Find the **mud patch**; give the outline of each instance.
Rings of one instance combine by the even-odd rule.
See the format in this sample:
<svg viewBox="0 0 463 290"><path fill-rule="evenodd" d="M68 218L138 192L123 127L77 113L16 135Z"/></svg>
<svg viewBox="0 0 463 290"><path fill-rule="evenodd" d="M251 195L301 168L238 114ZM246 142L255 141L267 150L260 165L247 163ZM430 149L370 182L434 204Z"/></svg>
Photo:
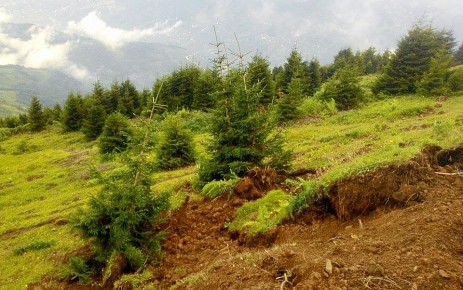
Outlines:
<svg viewBox="0 0 463 290"><path fill-rule="evenodd" d="M32 175L27 177L26 180L29 182L39 179L43 178L44 176L43 174L39 174L37 175Z"/></svg>

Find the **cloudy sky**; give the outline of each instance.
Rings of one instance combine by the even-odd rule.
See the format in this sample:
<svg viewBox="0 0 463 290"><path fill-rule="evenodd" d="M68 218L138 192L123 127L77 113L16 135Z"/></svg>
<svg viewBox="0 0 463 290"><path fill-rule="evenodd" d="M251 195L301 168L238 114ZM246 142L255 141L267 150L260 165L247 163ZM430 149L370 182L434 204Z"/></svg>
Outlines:
<svg viewBox="0 0 463 290"><path fill-rule="evenodd" d="M75 0L71 2L59 0L0 0L0 64L17 64L32 67L48 67L64 69L76 76L87 74L85 68L79 67L67 60L67 54L75 43L71 40L60 42L53 37L53 30L59 30L95 39L114 51L129 42L140 41L163 43L184 47L190 52L190 59L204 64L213 58L214 25L220 41L224 42L230 50L236 50L235 33L244 52L260 52L271 61L272 65L281 65L295 46L306 59L318 58L323 64L332 62L334 55L341 49L349 46L356 50L362 50L372 46L381 51L393 49L414 23L420 20L432 21L435 27L451 29L460 44L463 39L463 1L459 0L309 0L188 0ZM41 27L31 27L29 38L23 39L8 33L7 24L11 23L31 23Z"/></svg>

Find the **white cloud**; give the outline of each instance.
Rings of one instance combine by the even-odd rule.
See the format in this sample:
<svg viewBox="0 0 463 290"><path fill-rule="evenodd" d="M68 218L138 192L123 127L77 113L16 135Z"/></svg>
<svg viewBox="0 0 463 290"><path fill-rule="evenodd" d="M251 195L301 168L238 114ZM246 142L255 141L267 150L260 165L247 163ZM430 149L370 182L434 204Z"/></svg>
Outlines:
<svg viewBox="0 0 463 290"><path fill-rule="evenodd" d="M5 23L10 21L11 17L11 16L7 14L5 9L4 8L0 8L0 23Z"/></svg>
<svg viewBox="0 0 463 290"><path fill-rule="evenodd" d="M75 44L69 41L62 43L51 43L54 32L51 28L41 28L33 26L27 31L30 36L28 39L13 38L4 32L0 23L0 55L0 65L20 65L31 68L43 68L60 69L80 79L84 79L89 75L85 68L80 68L68 59L68 53Z"/></svg>
<svg viewBox="0 0 463 290"><path fill-rule="evenodd" d="M106 46L113 49L123 45L128 42L138 41L144 38L159 35L165 35L170 33L175 29L182 25L182 21L177 21L173 26L167 26L168 22L158 23L153 27L145 29L141 29L125 30L111 27L98 17L97 12L93 11L83 18L78 22L72 21L68 22L68 31L80 34L92 38L101 42Z"/></svg>

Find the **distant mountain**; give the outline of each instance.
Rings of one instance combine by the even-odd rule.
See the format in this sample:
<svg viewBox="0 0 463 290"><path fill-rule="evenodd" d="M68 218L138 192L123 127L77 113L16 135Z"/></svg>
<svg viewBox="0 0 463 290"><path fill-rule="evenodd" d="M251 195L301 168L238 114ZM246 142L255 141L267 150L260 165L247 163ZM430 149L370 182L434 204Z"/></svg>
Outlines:
<svg viewBox="0 0 463 290"><path fill-rule="evenodd" d="M132 42L112 50L95 40L63 32L53 30L47 40L50 45L67 44L71 47L63 59L67 64L71 64L81 71L85 72L84 76L74 76L67 66L59 66L55 69L33 68L28 68L18 65L6 65L0 66L0 99L1 115L18 113L28 106L32 96L37 95L42 103L47 106L52 106L57 103L63 104L69 92L78 91L84 94L90 91L95 80L99 79L104 86L109 87L114 80L122 81L128 78L140 89L146 87L150 88L158 78L171 72L176 68L186 64L187 50L180 47L155 43ZM12 39L17 39L24 42L33 41L40 29L32 24L17 24L9 23L1 26L1 32L7 35ZM1 56L2 46L0 42L0 58ZM9 109L5 108L8 99ZM11 96L14 91L14 101Z"/></svg>
<svg viewBox="0 0 463 290"><path fill-rule="evenodd" d="M129 77L136 86L140 88L152 86L156 79L171 72L175 69L185 64L187 54L185 49L179 47L159 44L138 42L129 43L113 51L109 49L99 42L91 39L79 37L78 44L69 52L69 59L73 62L89 71L92 76L91 78L92 82L98 78L103 84L108 86L115 80L124 80Z"/></svg>
<svg viewBox="0 0 463 290"><path fill-rule="evenodd" d="M25 68L21 66L13 65L0 66L0 115L6 115L15 114L26 111L34 94L39 98L43 105L51 107L58 103L62 105L67 96L70 91L82 91L85 87L82 83L73 78L68 76L62 72L56 70Z"/></svg>

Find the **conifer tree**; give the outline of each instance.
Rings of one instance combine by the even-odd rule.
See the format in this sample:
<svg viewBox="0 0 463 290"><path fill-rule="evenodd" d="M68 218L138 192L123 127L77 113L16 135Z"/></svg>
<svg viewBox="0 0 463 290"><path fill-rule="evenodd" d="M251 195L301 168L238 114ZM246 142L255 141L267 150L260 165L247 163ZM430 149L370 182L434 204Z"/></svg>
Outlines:
<svg viewBox="0 0 463 290"><path fill-rule="evenodd" d="M34 95L31 100L31 104L28 111L28 120L30 127L31 131L37 132L41 131L45 128L46 124L46 120L42 109L42 105L38 99L37 96Z"/></svg>
<svg viewBox="0 0 463 290"><path fill-rule="evenodd" d="M379 78L373 89L375 93L404 94L415 93L419 82L424 74L429 70L431 59L439 55L451 55L455 43L451 31L442 30L438 31L429 25L418 23L408 32L408 34L399 41L397 49L390 62L385 68L383 75Z"/></svg>
<svg viewBox="0 0 463 290"><path fill-rule="evenodd" d="M320 96L323 101L328 102L331 100L335 100L336 108L339 110L347 110L355 108L363 101L365 95L363 90L361 87L357 78L357 70L347 67L338 70L334 76L327 82Z"/></svg>
<svg viewBox="0 0 463 290"><path fill-rule="evenodd" d="M303 99L303 91L302 84L300 78L297 77L293 78L288 87L288 93L283 95L277 104L276 111L279 121L282 122L293 120L300 117L301 113L299 107Z"/></svg>
<svg viewBox="0 0 463 290"><path fill-rule="evenodd" d="M81 129L85 116L86 112L83 99L81 95L79 94L70 93L65 103L61 120L62 120L63 127L65 131L77 131Z"/></svg>
<svg viewBox="0 0 463 290"><path fill-rule="evenodd" d="M104 154L111 153L117 153L125 151L128 147L130 138L132 134L128 120L125 116L118 112L110 114L106 119L98 144L100 151L100 153Z"/></svg>
<svg viewBox="0 0 463 290"><path fill-rule="evenodd" d="M193 141L191 133L186 130L181 122L180 118L170 115L162 123L163 138L160 142L157 152L157 168L164 170L170 170L193 164L195 160L194 156Z"/></svg>
<svg viewBox="0 0 463 290"><path fill-rule="evenodd" d="M312 59L309 63L304 65L305 69L305 74L308 80L308 84L304 92L306 94L309 96L313 96L318 89L320 88L322 81L322 79L320 65L319 61L316 59Z"/></svg>
<svg viewBox="0 0 463 290"><path fill-rule="evenodd" d="M218 82L220 84L220 79L218 75L213 71L209 69L204 69L201 73L196 82L194 88L194 97L192 105L192 109L204 111L207 111L214 106L214 100L211 94L216 90Z"/></svg>
<svg viewBox="0 0 463 290"><path fill-rule="evenodd" d="M248 64L247 79L250 85L251 86L255 86L257 91L260 92L261 98L259 101L262 104L267 105L273 102L276 94L275 89L275 85L273 80L269 61L264 58L258 53L253 56L252 61Z"/></svg>
<svg viewBox="0 0 463 290"><path fill-rule="evenodd" d="M150 131L146 129L140 140L135 140L132 144L131 150L123 156L126 166L109 176L95 170L94 174L102 184L101 190L95 195L91 197L86 207L81 208L70 218L74 229L80 232L81 236L92 245L91 249L95 251L94 261L90 264L95 266L103 265L103 289L112 289L114 280L120 278L115 276L113 271L116 267L120 276L121 271L134 271L153 261L158 262L161 257L161 242L164 234L158 230L157 225L163 220L158 216L169 207L169 195L165 193L155 193L151 191L153 167L149 163L147 156L147 145ZM109 120L127 120L121 114L117 113L108 117ZM154 101L148 122L151 122L156 105ZM94 269L96 273L101 273L101 269Z"/></svg>
<svg viewBox="0 0 463 290"><path fill-rule="evenodd" d="M463 41L456 51L453 56L453 63L454 65L458 65L463 64Z"/></svg>
<svg viewBox="0 0 463 290"><path fill-rule="evenodd" d="M205 182L227 178L234 174L242 176L251 168L262 166L271 166L282 172L288 167L290 158L289 152L283 150L283 141L278 133L274 130L276 125L270 118L270 114L259 109L260 96L258 91L248 85L241 51L237 55L240 60L238 68L231 68L227 59L221 52L221 44L216 41L217 57L214 63L217 74L221 76L221 87L215 94L217 105L213 112L213 121L210 128L213 139L208 147L211 157L200 165L199 176L201 180Z"/></svg>
<svg viewBox="0 0 463 290"><path fill-rule="evenodd" d="M304 69L302 57L300 53L294 48L291 52L285 63L283 67L283 72L281 82L281 88L280 88L283 92L288 93L288 87L292 79L299 77L304 84L303 76L304 78Z"/></svg>
<svg viewBox="0 0 463 290"><path fill-rule="evenodd" d="M136 88L134 84L128 79L121 83L120 88L120 92L121 100L120 104L124 106L124 113L128 118L132 118L135 116L139 116L141 111L141 103L139 93Z"/></svg>
<svg viewBox="0 0 463 290"><path fill-rule="evenodd" d="M417 93L426 96L437 96L441 95L446 94L447 90L445 79L448 71L447 69L449 61L450 61L448 57L439 57L430 59L429 69L425 72L420 80L416 85L417 89Z"/></svg>
<svg viewBox="0 0 463 290"><path fill-rule="evenodd" d="M103 106L97 103L99 102L92 97L87 100L87 114L82 126L82 131L87 139L88 140L93 140L97 138L102 132L106 117L106 112Z"/></svg>
<svg viewBox="0 0 463 290"><path fill-rule="evenodd" d="M454 70L453 70L448 79L448 85L449 89L453 92L456 92L463 91L463 67L460 67Z"/></svg>

